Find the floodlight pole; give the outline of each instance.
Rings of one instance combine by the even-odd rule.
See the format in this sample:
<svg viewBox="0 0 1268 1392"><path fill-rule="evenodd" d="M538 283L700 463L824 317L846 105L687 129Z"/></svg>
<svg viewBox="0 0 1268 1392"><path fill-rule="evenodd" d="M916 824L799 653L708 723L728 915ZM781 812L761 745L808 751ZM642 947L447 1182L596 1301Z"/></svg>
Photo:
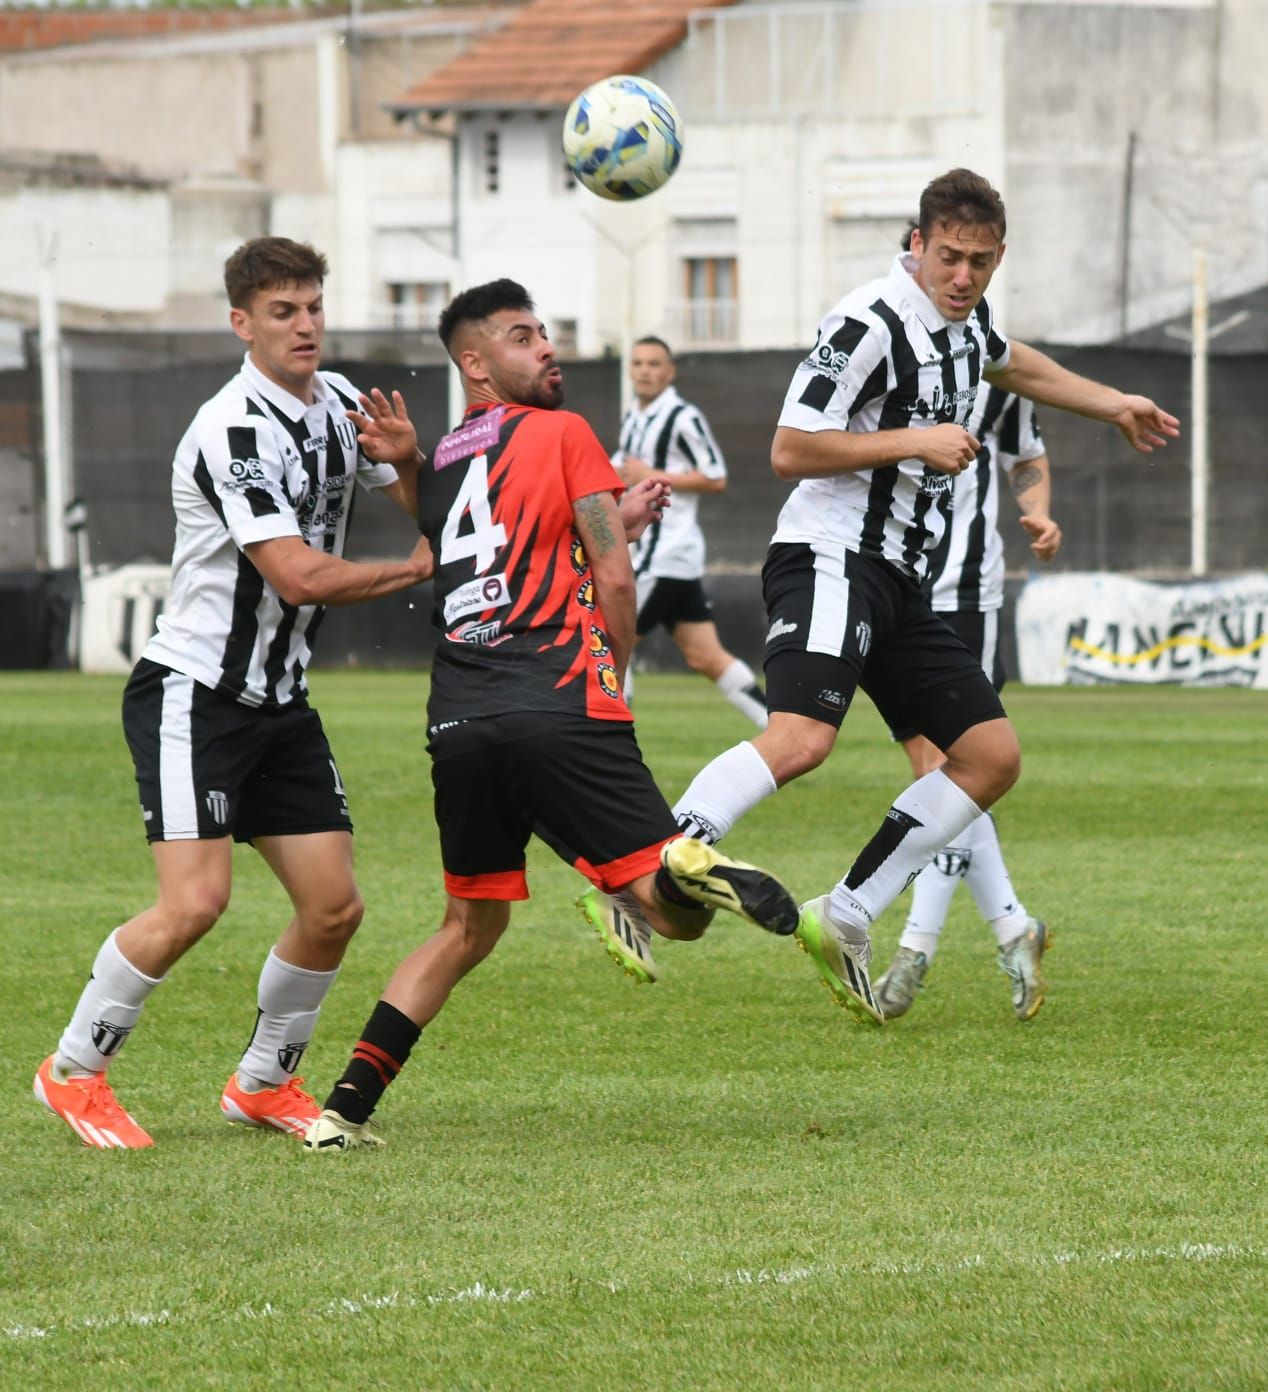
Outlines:
<svg viewBox="0 0 1268 1392"><path fill-rule="evenodd" d="M62 412L62 359L58 303L55 284L56 234L39 227L36 231L39 254L38 296L41 393L43 436L46 560L50 571L66 568L68 553L65 521L66 489Z"/></svg>

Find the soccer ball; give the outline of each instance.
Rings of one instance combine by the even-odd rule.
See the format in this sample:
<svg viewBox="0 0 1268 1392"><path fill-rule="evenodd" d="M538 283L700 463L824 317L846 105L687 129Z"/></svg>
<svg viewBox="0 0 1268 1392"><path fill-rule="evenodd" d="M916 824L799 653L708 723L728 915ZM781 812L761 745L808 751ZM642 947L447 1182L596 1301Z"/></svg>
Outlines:
<svg viewBox="0 0 1268 1392"><path fill-rule="evenodd" d="M640 76L618 75L601 80L583 91L570 105L564 121L563 148L567 164L579 182L598 196L615 201L639 198L660 188L676 170L682 154L682 124L672 101L659 86Z"/></svg>

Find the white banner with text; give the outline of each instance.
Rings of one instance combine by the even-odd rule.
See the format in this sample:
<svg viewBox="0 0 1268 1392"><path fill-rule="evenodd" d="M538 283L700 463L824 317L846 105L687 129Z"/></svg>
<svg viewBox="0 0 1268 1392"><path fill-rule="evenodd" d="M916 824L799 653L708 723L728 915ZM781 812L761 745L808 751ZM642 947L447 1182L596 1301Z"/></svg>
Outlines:
<svg viewBox="0 0 1268 1392"><path fill-rule="evenodd" d="M1015 621L1021 682L1038 685L1155 684L1268 687L1268 574L1256 573L1225 579L1174 584L1148 582L1106 573L1072 573L1028 581L1018 599Z"/></svg>

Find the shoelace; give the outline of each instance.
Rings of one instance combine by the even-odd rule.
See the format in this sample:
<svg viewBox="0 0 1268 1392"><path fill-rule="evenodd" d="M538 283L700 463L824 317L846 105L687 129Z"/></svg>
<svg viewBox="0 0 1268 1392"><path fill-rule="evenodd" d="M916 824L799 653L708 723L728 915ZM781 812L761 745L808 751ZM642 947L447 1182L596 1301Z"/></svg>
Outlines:
<svg viewBox="0 0 1268 1392"><path fill-rule="evenodd" d="M100 1112L103 1118L107 1121L122 1119L130 1119L124 1108L119 1104L110 1087L104 1072L94 1076L91 1082L84 1084L89 1105Z"/></svg>

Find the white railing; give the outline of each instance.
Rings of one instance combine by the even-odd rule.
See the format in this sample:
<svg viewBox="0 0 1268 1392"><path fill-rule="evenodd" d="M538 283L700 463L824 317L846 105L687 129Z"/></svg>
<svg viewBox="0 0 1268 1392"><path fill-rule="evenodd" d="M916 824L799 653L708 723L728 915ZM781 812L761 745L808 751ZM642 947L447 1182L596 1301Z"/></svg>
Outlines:
<svg viewBox="0 0 1268 1392"><path fill-rule="evenodd" d="M670 302L665 306L670 326L669 337L676 347L690 348L713 347L732 347L739 343L738 303L736 299L684 299Z"/></svg>

